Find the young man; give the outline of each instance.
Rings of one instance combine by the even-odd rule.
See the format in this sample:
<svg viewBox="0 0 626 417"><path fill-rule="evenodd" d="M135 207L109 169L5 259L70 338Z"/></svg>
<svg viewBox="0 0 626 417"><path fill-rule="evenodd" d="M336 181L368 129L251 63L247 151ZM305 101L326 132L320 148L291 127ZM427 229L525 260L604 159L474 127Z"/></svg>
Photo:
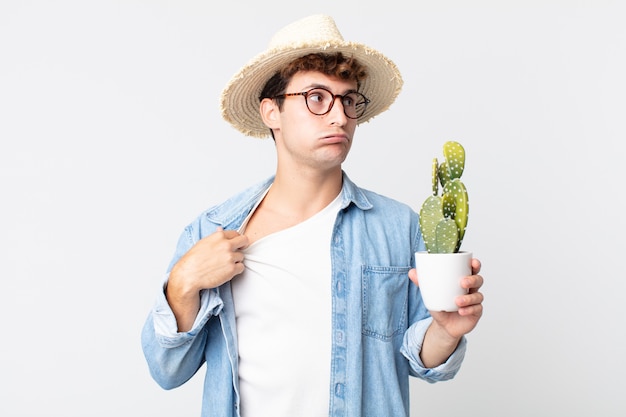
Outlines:
<svg viewBox="0 0 626 417"><path fill-rule="evenodd" d="M206 211L185 229L179 241L163 291L146 322L141 339L152 376L163 388L170 389L185 383L205 363L206 369L202 415L208 417L409 416L409 375L433 382L450 379L457 373L465 353L465 335L475 327L482 313L480 262L473 260L473 274L462 281L470 294L457 298L458 313L428 312L420 299L413 252L424 249L416 213L404 204L357 187L342 170L358 125L389 108L403 84L396 66L383 55L363 45L344 41L331 18L317 15L293 23L275 34L269 49L248 63L225 88L222 98L223 117L248 136L273 136L278 157L275 176Z"/></svg>

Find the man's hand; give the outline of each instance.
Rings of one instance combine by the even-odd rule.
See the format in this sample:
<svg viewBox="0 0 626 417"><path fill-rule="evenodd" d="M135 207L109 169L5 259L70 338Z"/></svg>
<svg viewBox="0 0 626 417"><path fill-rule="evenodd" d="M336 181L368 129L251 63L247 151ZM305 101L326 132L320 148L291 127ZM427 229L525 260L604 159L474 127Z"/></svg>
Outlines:
<svg viewBox="0 0 626 417"><path fill-rule="evenodd" d="M233 230L224 231L221 227L216 232L200 240L175 264L170 273L166 290L166 297L176 317L179 331L187 331L191 329L200 305L199 292L203 289L215 288L243 272L245 267L243 263L244 257L242 250L248 245L248 238Z"/></svg>
<svg viewBox="0 0 626 417"><path fill-rule="evenodd" d="M483 278L479 273L482 265L478 259L472 259L472 275L462 278L461 287L468 289L468 294L458 296L455 301L459 308L458 312L448 312L430 311L433 321L426 334L421 354L422 362L428 367L434 367L446 361L458 344L462 336L473 330L482 316L483 308L482 304L484 297L479 290L483 284ZM419 286L419 280L415 269L411 269L408 274L412 282Z"/></svg>

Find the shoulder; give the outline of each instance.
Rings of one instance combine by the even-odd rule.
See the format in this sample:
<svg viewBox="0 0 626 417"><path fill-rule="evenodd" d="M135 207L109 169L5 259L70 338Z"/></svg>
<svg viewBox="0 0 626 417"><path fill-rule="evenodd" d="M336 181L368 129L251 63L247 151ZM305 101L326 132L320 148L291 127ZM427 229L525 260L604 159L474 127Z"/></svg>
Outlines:
<svg viewBox="0 0 626 417"><path fill-rule="evenodd" d="M362 198L362 204L353 201L346 209L342 224L357 239L369 239L374 242L380 247L385 244L389 245L391 252L407 253L404 249L408 249L408 253L413 253L420 247L420 238L419 217L416 211L406 203L374 191L362 188L358 188L357 194Z"/></svg>
<svg viewBox="0 0 626 417"><path fill-rule="evenodd" d="M370 202L372 206L370 211L372 215L379 215L389 220L415 222L417 221L418 216L414 209L406 203L379 193L370 190L362 189L364 194Z"/></svg>
<svg viewBox="0 0 626 417"><path fill-rule="evenodd" d="M218 227L222 227L225 229L238 229L248 213L249 213L273 181L273 176L251 186L235 194L218 204L211 206L198 215L194 221L188 225L187 229L196 231L199 238L213 232Z"/></svg>
<svg viewBox="0 0 626 417"><path fill-rule="evenodd" d="M344 179L344 207L350 207L353 213L360 212L367 221L380 221L389 224L397 224L401 227L413 226L417 224L418 220L418 215L412 207L405 203L398 200L374 191L364 188L359 187L345 176Z"/></svg>
<svg viewBox="0 0 626 417"><path fill-rule="evenodd" d="M343 206L347 207L349 203L353 203L354 205L362 210L390 210L407 213L407 214L415 211L407 204L377 192L357 186L344 171L343 182Z"/></svg>

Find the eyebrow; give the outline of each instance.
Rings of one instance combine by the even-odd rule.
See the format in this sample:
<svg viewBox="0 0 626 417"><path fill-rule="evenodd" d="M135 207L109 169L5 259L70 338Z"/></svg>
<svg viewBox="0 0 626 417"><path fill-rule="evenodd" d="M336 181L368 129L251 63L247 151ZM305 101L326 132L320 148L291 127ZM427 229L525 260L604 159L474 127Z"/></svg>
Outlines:
<svg viewBox="0 0 626 417"><path fill-rule="evenodd" d="M332 92L332 90L329 86L321 84L313 83L315 84L310 84L302 89L303 92L306 91L316 88L322 88ZM349 94L354 92L358 92L358 90L354 89L349 89L340 94L340 95L344 95Z"/></svg>

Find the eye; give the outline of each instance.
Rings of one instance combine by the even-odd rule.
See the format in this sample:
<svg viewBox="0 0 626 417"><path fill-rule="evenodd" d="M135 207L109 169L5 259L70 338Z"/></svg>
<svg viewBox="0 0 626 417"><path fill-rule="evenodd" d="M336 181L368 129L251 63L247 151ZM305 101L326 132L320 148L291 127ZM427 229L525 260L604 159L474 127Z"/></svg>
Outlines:
<svg viewBox="0 0 626 417"><path fill-rule="evenodd" d="M356 95L354 94L349 94L345 96L344 96L342 100L342 103L344 107L354 107L355 105L356 99Z"/></svg>
<svg viewBox="0 0 626 417"><path fill-rule="evenodd" d="M318 104L320 103L324 103L326 99L326 95L323 91L317 90L312 90L307 94L307 98L310 102Z"/></svg>

